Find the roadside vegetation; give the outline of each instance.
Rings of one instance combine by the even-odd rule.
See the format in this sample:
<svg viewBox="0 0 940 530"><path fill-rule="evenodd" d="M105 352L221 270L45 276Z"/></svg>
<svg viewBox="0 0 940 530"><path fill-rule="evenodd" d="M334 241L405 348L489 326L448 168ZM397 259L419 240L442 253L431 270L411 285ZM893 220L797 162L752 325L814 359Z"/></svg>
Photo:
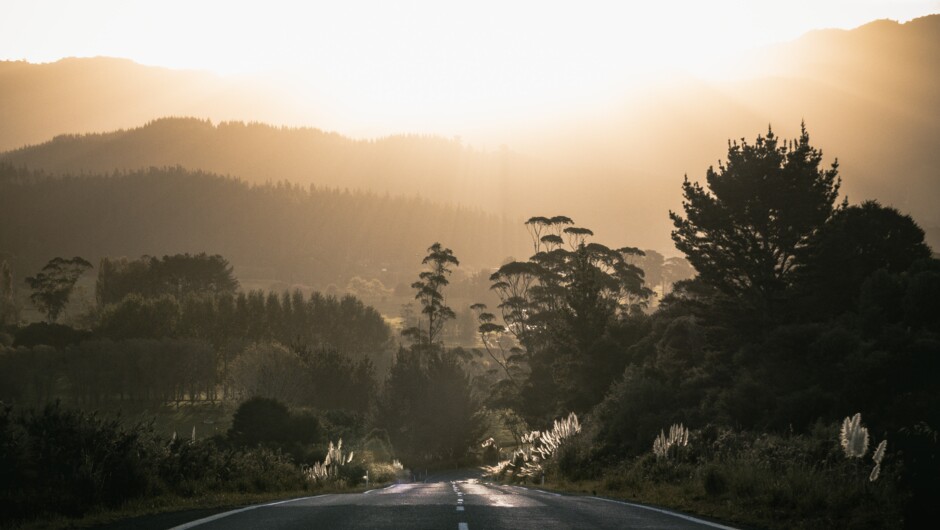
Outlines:
<svg viewBox="0 0 940 530"><path fill-rule="evenodd" d="M354 297L316 293L241 291L225 258L200 254L135 260L103 259L97 270L96 304L83 317L84 327L57 323L85 260L52 260L30 283L48 322L20 325L9 264L0 263L0 398L4 403L0 420L0 514L12 521L55 515L75 516L158 498L187 499L340 490L412 478L426 468L485 465L493 479L641 501L748 525L772 528L905 528L940 516L934 499L940 470L940 391L940 264L924 241L924 232L909 216L874 201L852 204L841 198L837 163L826 167L804 128L799 138L783 142L770 131L753 142L730 143L726 161L706 172L704 183L684 181L682 212L670 212L681 261L627 246L606 245L568 216L535 216L525 222L533 253L527 260L510 259L472 284L489 283L489 297L463 309L452 306L459 256L439 242L428 247L395 334L378 311ZM461 314L475 317L476 337L459 347L448 344Z"/></svg>

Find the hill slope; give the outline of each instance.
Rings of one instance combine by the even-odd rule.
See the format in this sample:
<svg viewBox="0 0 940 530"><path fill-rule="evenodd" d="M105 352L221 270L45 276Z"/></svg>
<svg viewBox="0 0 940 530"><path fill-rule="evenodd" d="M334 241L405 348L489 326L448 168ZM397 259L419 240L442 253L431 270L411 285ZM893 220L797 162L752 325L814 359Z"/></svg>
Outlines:
<svg viewBox="0 0 940 530"><path fill-rule="evenodd" d="M371 194L293 186L284 184L251 186L239 180L177 168L153 169L112 176L85 176L81 178L24 177L0 164L0 258L12 259L19 278L37 272L48 259L57 256L81 256L96 264L101 257L156 255L205 252L221 254L230 260L240 278L278 280L288 284L304 284L324 288L331 283L342 289L351 277L378 278L389 287L413 282L427 247L438 240L455 251L464 266L492 266L509 255L525 250L524 232L517 224L475 211L436 205L417 198L389 198Z"/></svg>
<svg viewBox="0 0 940 530"><path fill-rule="evenodd" d="M281 180L402 195L418 194L433 200L458 203L516 217L564 213L613 244L658 248L672 255L667 210L680 208L682 176L701 181L707 167L726 155L727 139L752 138L772 124L779 137L794 137L805 119L814 145L823 148L827 163L839 157L844 191L853 203L873 198L911 214L927 231L933 247L939 247L940 153L936 141L940 132L940 14L901 24L883 20L849 31L825 30L742 58L739 65L752 76L738 81L710 82L686 78L652 86L610 107L604 116L587 116L518 140L528 157L510 151L480 152L445 138L402 136L363 142L313 129L289 129L235 122L213 125L204 121L178 119L139 123L172 113L150 115L130 110L150 92L127 90L105 114L138 116L131 129L101 134L59 137L53 141L1 154L10 163L54 173L98 173L177 164L260 182ZM84 100L75 100L55 112L43 110L47 97L11 99L5 95L14 73L7 73L0 84L0 114L6 116L15 99L18 119L4 120L7 135L37 114L52 123L86 112ZM174 91L173 72L160 71L166 100L175 103L193 100ZM75 120L73 127L42 125L57 132L101 130L98 122ZM62 85L32 84L59 97L69 84ZM43 66L82 69L84 61ZM147 68L121 63L129 72ZM210 111L187 114L207 116Z"/></svg>

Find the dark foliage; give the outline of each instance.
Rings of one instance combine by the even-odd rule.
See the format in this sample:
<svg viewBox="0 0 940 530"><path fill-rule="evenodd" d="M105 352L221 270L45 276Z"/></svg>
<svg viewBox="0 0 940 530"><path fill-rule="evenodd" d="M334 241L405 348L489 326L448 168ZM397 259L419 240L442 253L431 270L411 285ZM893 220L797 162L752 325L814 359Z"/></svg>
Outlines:
<svg viewBox="0 0 940 530"><path fill-rule="evenodd" d="M457 357L436 347L415 347L411 349L401 349L390 372L374 418L376 426L387 431L397 457L407 466L447 465L462 462L471 448L479 442L482 431L482 422L478 415L479 405L472 394L470 381Z"/></svg>
<svg viewBox="0 0 940 530"><path fill-rule="evenodd" d="M315 292L307 298L298 290L278 294L255 290L234 295L226 293L216 296L185 295L181 300L166 294L150 298L132 294L102 310L97 333L113 339L174 337L191 337L209 341L219 347L233 340L251 342L275 340L284 344L301 344L313 348L338 350L350 355L374 355L386 349L390 336L389 328L379 312L349 294L339 298Z"/></svg>
<svg viewBox="0 0 940 530"><path fill-rule="evenodd" d="M42 322L35 322L14 330L13 347L33 347L41 345L45 345L60 349L80 342L90 337L90 332L73 328L67 325Z"/></svg>
<svg viewBox="0 0 940 530"><path fill-rule="evenodd" d="M836 162L828 169L821 169L822 152L810 145L807 131L804 126L799 139L781 145L771 130L752 145L743 140L741 144L729 143L727 164L719 164L718 171L710 167L706 174L707 189L686 179L683 185L683 207L685 215L669 212L675 228L671 235L677 248L684 253L697 272L700 281L716 289L721 296L716 300L715 309L727 315L739 327L757 332L773 324L786 293L793 285L799 266L799 253L832 215L840 184Z"/></svg>
<svg viewBox="0 0 940 530"><path fill-rule="evenodd" d="M67 305L76 282L86 270L92 268L91 264L82 258L77 256L67 260L59 257L53 258L35 276L27 277L25 281L33 291L29 297L36 307L42 312L46 314L50 323L54 323Z"/></svg>
<svg viewBox="0 0 940 530"><path fill-rule="evenodd" d="M0 406L0 526L44 514L80 515L99 507L114 507L134 498L168 492L189 496L211 491L263 492L302 489L304 482L300 469L283 456L268 449L224 449L211 440L161 439L147 424L129 424L118 419L105 419L93 413L70 410L54 403L41 409L17 412L8 406Z"/></svg>
<svg viewBox="0 0 940 530"><path fill-rule="evenodd" d="M799 287L805 291L798 297L799 312L818 318L858 309L860 288L867 278L880 269L896 275L905 271L916 261L930 257L930 249L924 242L924 232L911 218L890 207L884 207L873 201L867 201L860 205L842 208L815 234L803 251L801 261L804 265L798 273L800 277Z"/></svg>
<svg viewBox="0 0 940 530"><path fill-rule="evenodd" d="M565 216L530 218L526 223L536 253L527 261L506 263L491 275L492 288L500 297L499 312L505 325L495 324L495 316L479 303L480 333L491 356L501 365L511 385L503 385L492 401L495 406L513 406L532 424L543 424L571 411L584 413L601 400L612 382L622 373L627 361L624 350L643 335L643 308L653 292L644 285L644 272L631 262L644 255L642 251L630 247L612 249L588 239L594 234L590 229L573 226L573 220ZM521 346L518 352L500 358L489 345L508 334Z"/></svg>
<svg viewBox="0 0 940 530"><path fill-rule="evenodd" d="M235 295L239 285L234 276L233 269L226 259L219 255L209 255L202 253L197 255L181 254L159 258L145 256L137 260L103 258L99 264L96 288L96 299L100 307L120 302L129 295L138 294L145 298L151 298L169 295L179 300L190 295L204 296Z"/></svg>

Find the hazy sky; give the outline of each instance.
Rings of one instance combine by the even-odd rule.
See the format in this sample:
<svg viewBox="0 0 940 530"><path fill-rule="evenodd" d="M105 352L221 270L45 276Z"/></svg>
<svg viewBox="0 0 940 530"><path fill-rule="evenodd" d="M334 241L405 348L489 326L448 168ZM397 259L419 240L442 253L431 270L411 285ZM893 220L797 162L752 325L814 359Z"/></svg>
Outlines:
<svg viewBox="0 0 940 530"><path fill-rule="evenodd" d="M296 2L86 0L82 1L3 0L0 21L0 59L48 62L70 56L111 56L128 58L144 64L213 71L219 73L289 76L305 84L310 100L349 120L347 129L374 123L395 124L401 130L455 131L496 117L521 118L544 107L601 101L605 95L621 92L650 74L683 70L707 77L746 49L796 38L808 30L828 27L851 28L882 17L903 21L940 11L940 0L727 0L570 2L454 1L368 1Z"/></svg>

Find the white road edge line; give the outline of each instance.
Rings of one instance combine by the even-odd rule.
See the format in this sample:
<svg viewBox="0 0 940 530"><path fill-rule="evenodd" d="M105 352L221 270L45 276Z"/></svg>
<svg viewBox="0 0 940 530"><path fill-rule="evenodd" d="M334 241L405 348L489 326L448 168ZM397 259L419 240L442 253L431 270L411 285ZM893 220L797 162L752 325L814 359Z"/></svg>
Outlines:
<svg viewBox="0 0 940 530"><path fill-rule="evenodd" d="M712 527L724 530L737 530L736 528L708 521L668 510L633 503L600 497L592 496L591 498L607 502L624 505L656 512Z"/></svg>
<svg viewBox="0 0 940 530"><path fill-rule="evenodd" d="M186 530L198 526L235 514L259 508L272 506L326 496L326 494L306 497L250 506L217 514L201 519L193 521L172 528L169 530Z"/></svg>
<svg viewBox="0 0 940 530"><path fill-rule="evenodd" d="M369 494L374 492L377 491L385 490L393 488L399 484L391 484L391 485L381 488L377 488L365 491L363 494Z"/></svg>
<svg viewBox="0 0 940 530"><path fill-rule="evenodd" d="M561 495L561 494L554 492L538 489L534 489L534 491L537 491L546 494L558 497L562 496Z"/></svg>

